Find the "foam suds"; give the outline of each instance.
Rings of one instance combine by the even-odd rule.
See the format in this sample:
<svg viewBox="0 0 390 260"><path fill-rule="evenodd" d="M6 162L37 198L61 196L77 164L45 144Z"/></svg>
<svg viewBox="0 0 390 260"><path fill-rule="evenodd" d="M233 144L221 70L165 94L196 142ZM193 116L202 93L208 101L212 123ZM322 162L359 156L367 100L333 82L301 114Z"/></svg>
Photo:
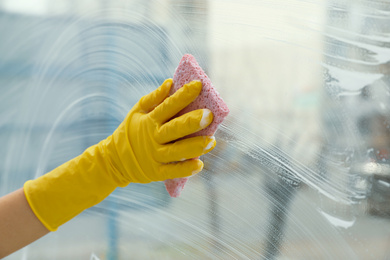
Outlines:
<svg viewBox="0 0 390 260"><path fill-rule="evenodd" d="M207 109L203 109L203 113L202 118L200 122L200 128L202 128L202 129L208 124L209 120L209 118L211 111Z"/></svg>
<svg viewBox="0 0 390 260"><path fill-rule="evenodd" d="M330 223L336 227L338 227L342 228L347 229L353 226L356 220L356 218L354 218L351 220L344 220L333 216L322 211L319 212L330 222Z"/></svg>
<svg viewBox="0 0 390 260"><path fill-rule="evenodd" d="M213 136L214 137L209 137L209 139L211 139L208 144L205 148L204 150L206 151L212 148L215 143L215 137Z"/></svg>

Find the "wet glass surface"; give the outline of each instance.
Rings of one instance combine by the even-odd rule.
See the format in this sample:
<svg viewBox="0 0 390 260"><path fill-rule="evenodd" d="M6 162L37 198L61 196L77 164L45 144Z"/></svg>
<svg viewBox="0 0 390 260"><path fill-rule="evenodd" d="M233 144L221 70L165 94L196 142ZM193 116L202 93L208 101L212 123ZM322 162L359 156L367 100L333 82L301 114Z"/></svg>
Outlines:
<svg viewBox="0 0 390 260"><path fill-rule="evenodd" d="M390 257L390 167L389 163L390 57L390 1L235 0L84 1L4 0L0 2L0 168L0 195L4 195L22 186L26 180L37 177L78 155L85 149L111 134L139 98L159 86L163 80L172 76L183 54L190 53L194 55L232 111L216 133L217 147L203 158L205 171L190 179L180 198L170 198L162 182L145 185L130 184L127 188L118 189L103 202L81 214L55 232L4 259L385 259Z"/></svg>

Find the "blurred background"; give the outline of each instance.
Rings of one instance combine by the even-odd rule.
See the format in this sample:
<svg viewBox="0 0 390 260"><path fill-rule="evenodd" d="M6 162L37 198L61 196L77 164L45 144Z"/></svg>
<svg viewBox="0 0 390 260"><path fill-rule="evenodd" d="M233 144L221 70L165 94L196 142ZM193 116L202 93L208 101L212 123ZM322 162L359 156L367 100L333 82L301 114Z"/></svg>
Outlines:
<svg viewBox="0 0 390 260"><path fill-rule="evenodd" d="M162 182L145 185L132 184L116 191L103 202L81 214L55 232L4 259L328 259L390 259L390 167L389 162L390 126L390 1L303 0L56 0L0 0L0 197L21 187L26 180L38 177L74 157L113 132L139 98L158 87L164 80L172 76L183 54L190 53L194 55L232 111L216 133L217 147L204 157L205 171L189 180L180 198L170 199Z"/></svg>

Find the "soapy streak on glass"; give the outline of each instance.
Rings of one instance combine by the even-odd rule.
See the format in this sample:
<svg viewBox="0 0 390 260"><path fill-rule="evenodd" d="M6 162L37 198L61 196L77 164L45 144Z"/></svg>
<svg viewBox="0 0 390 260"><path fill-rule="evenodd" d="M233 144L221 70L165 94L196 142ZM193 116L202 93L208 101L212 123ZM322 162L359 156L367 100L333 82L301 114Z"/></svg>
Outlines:
<svg viewBox="0 0 390 260"><path fill-rule="evenodd" d="M80 1L76 2L58 1L54 4L38 1L34 10L19 9L17 2L4 1L0 5L0 35L4 36L0 44L0 84L2 92L0 106L0 136L3 146L0 152L0 195L5 194L20 187L27 179L36 177L81 153L84 149L111 134L139 98L157 87L166 78L171 77L182 55L191 52L209 76L231 110L231 114L216 134L218 145L211 153L203 157L205 168L201 174L191 179L179 199L170 199L162 183L134 185L118 190L104 202L86 211L59 230L7 259L119 259L130 255L136 259L205 259L263 259L292 258L383 259L390 255L387 245L389 229L388 185L389 113L388 43L387 15L390 6L386 2L314 1L291 0L287 1L176 1ZM19 0L21 7L27 3Z"/></svg>

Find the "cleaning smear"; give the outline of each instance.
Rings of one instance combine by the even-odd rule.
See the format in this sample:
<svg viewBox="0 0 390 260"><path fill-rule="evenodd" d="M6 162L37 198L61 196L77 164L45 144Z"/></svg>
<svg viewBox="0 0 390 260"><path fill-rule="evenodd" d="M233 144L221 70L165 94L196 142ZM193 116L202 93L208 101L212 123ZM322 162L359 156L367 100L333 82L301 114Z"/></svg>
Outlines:
<svg viewBox="0 0 390 260"><path fill-rule="evenodd" d="M211 110L214 116L213 121L207 128L193 134L187 136L187 137L202 136L213 136L217 129L229 112L229 109L211 82L211 81L192 55L186 53L182 58L174 74L173 81L173 85L171 91L171 95L184 85L194 80L200 80L202 83L202 90L198 97L189 105L186 108L179 112L177 116L179 116L194 110L207 108L207 109ZM175 179L169 179L164 182L167 190L171 197L178 197L180 194L189 178L179 178Z"/></svg>

